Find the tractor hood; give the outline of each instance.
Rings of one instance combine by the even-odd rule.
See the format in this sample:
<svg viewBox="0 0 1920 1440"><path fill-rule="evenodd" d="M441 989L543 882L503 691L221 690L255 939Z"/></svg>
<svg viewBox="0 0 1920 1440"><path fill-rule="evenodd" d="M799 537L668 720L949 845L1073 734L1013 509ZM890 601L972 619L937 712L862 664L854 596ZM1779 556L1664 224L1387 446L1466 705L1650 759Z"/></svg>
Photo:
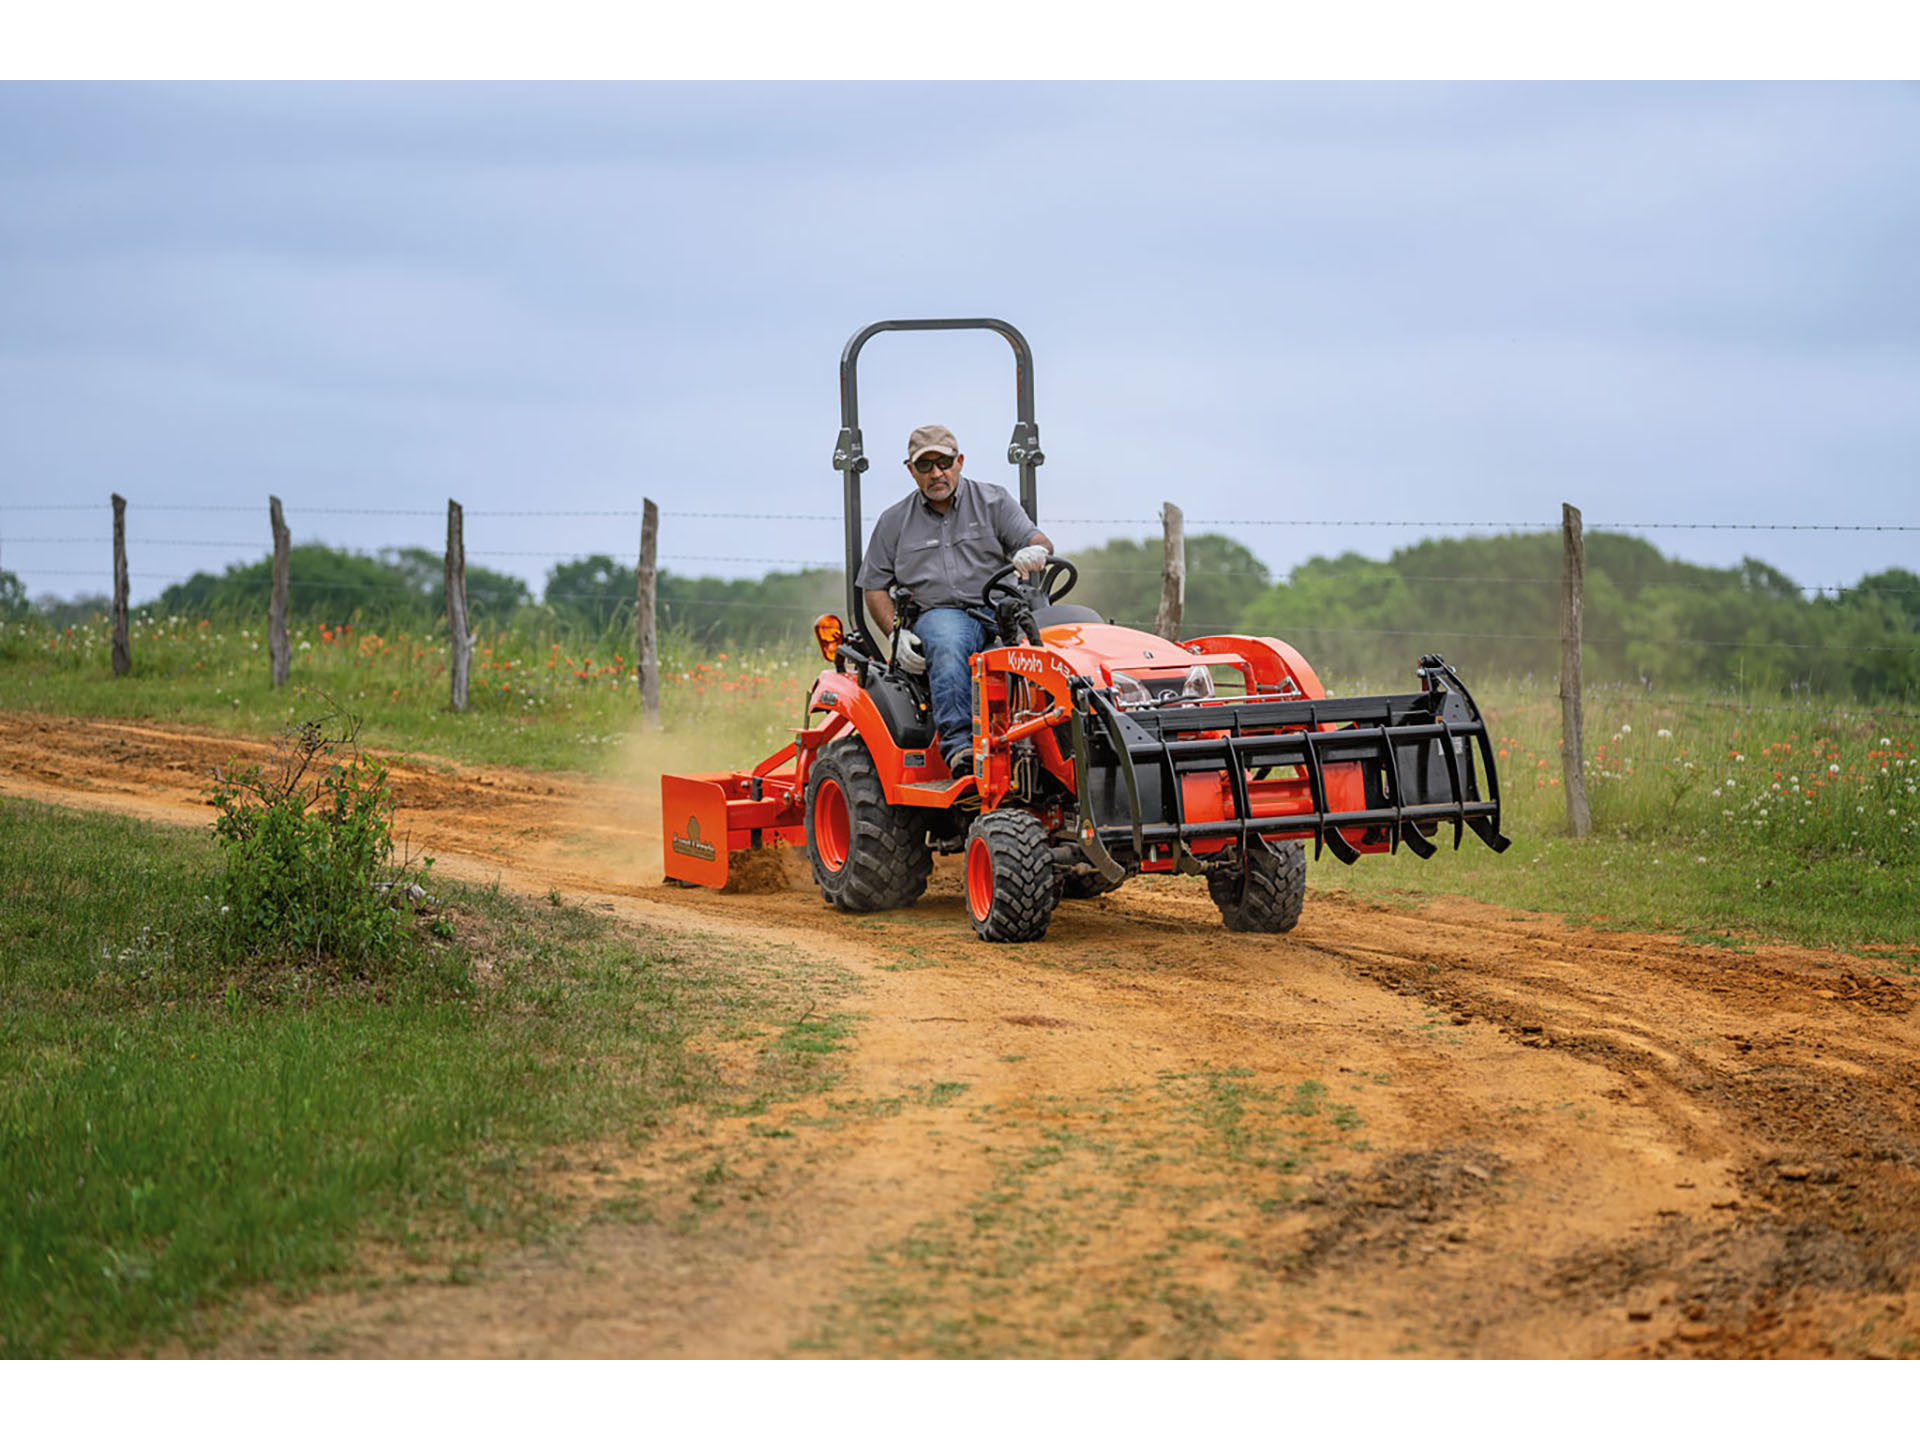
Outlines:
<svg viewBox="0 0 1920 1440"><path fill-rule="evenodd" d="M1201 660L1179 644L1148 632L1106 623L1072 623L1044 627L1041 638L1079 673L1103 685L1110 684L1114 671L1136 675L1155 672L1186 672Z"/></svg>

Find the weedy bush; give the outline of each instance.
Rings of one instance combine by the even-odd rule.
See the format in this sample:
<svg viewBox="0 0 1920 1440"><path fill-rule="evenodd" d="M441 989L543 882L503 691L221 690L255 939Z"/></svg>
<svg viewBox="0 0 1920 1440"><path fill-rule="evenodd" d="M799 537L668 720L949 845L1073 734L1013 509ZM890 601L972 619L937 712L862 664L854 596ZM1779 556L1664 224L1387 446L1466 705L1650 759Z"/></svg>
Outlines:
<svg viewBox="0 0 1920 1440"><path fill-rule="evenodd" d="M411 885L405 867L393 864L393 801L385 765L355 749L359 721L335 712L291 726L281 734L272 763L219 776L211 796L219 813L214 829L223 862L215 885L213 929L228 958L337 961L363 976L389 969L415 948L405 904Z"/></svg>

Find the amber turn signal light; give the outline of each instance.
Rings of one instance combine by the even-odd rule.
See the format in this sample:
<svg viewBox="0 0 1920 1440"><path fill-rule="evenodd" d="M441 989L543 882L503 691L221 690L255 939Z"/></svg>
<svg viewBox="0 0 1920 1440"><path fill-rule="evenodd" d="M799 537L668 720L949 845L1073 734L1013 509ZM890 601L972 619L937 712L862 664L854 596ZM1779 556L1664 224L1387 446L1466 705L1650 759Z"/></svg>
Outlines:
<svg viewBox="0 0 1920 1440"><path fill-rule="evenodd" d="M836 663L838 648L844 636L844 628L840 618L831 614L823 614L815 620L813 630L823 657L830 663Z"/></svg>

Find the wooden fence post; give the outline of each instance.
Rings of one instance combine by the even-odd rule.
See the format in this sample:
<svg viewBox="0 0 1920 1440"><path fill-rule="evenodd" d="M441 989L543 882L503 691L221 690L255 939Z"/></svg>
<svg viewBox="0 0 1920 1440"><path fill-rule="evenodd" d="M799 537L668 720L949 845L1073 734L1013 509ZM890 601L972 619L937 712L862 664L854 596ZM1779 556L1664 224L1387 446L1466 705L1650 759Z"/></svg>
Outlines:
<svg viewBox="0 0 1920 1440"><path fill-rule="evenodd" d="M468 706L470 664L473 637L468 624L464 576L463 510L451 497L448 502L447 543L444 572L450 642L451 709L462 713Z"/></svg>
<svg viewBox="0 0 1920 1440"><path fill-rule="evenodd" d="M1591 816L1584 785L1582 644L1584 585L1584 547L1581 511L1563 502L1563 535L1562 654L1560 689L1563 727L1563 782L1566 793L1568 832L1576 838L1590 834Z"/></svg>
<svg viewBox="0 0 1920 1440"><path fill-rule="evenodd" d="M113 556L114 590L112 609L111 665L114 676L125 676L130 673L131 665L129 627L129 575L126 554L125 520L126 500L115 492L111 497L113 512Z"/></svg>
<svg viewBox="0 0 1920 1440"><path fill-rule="evenodd" d="M637 659L644 719L649 726L657 727L659 723L659 689L656 609L658 507L652 499L644 499L638 566L635 619Z"/></svg>
<svg viewBox="0 0 1920 1440"><path fill-rule="evenodd" d="M1183 511L1176 505L1170 502L1163 504L1163 555L1161 596L1155 624L1156 634L1175 642L1179 639L1183 616L1186 571L1184 548Z"/></svg>
<svg viewBox="0 0 1920 1440"><path fill-rule="evenodd" d="M270 519L273 545L269 613L269 644L271 684L275 689L287 684L290 672L290 645L288 634L289 566L290 537L279 496L270 496Z"/></svg>

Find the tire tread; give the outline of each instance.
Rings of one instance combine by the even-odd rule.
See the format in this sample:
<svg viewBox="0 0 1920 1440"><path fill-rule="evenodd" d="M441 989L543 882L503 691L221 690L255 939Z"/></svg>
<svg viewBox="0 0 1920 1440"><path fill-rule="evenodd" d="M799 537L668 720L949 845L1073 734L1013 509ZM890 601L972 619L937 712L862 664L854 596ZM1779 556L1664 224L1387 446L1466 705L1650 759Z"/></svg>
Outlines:
<svg viewBox="0 0 1920 1440"><path fill-rule="evenodd" d="M1219 867L1208 874L1209 894L1220 911L1225 928L1236 932L1273 934L1291 931L1299 920L1305 901L1306 860L1303 845L1293 841L1273 846L1255 836L1244 867L1238 864Z"/></svg>
<svg viewBox="0 0 1920 1440"><path fill-rule="evenodd" d="M1046 933L1058 896L1045 830L1036 816L1015 807L986 813L973 822L969 843L984 843L993 862L994 888L991 909L984 919L968 914L978 936L994 942L1021 942L1041 939Z"/></svg>
<svg viewBox="0 0 1920 1440"><path fill-rule="evenodd" d="M844 912L863 913L911 906L925 892L932 868L932 855L925 842L923 828L906 808L887 804L874 760L859 737L848 735L829 744L814 762L807 786L805 811L808 848L814 879L826 900ZM849 809L849 852L846 864L836 874L820 861L814 839L814 799L820 777L836 780Z"/></svg>

